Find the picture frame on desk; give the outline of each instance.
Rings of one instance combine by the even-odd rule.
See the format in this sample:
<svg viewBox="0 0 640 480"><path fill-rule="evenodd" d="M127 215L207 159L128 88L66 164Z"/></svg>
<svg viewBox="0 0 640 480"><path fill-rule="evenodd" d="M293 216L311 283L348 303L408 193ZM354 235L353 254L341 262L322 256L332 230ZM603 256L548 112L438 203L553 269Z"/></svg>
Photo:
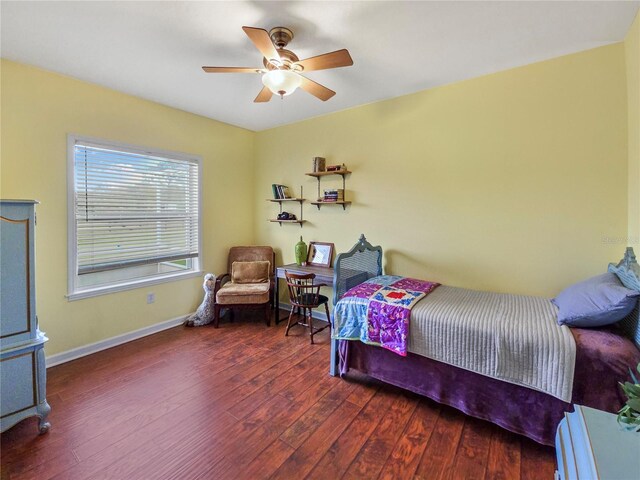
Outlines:
<svg viewBox="0 0 640 480"><path fill-rule="evenodd" d="M325 242L310 242L308 251L307 264L308 265L323 267L331 267L333 258L334 244Z"/></svg>

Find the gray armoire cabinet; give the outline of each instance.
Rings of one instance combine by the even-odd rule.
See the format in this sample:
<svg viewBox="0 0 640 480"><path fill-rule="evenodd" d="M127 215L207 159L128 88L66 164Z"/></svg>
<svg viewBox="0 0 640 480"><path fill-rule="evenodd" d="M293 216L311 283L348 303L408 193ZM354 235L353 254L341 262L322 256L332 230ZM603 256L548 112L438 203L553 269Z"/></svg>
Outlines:
<svg viewBox="0 0 640 480"><path fill-rule="evenodd" d="M35 206L37 202L29 200L1 200L0 205L0 419L0 425L3 432L25 418L38 415L40 433L48 432L50 425L46 420L51 409L46 400L46 372L44 352L44 344L48 339L38 328L35 295Z"/></svg>

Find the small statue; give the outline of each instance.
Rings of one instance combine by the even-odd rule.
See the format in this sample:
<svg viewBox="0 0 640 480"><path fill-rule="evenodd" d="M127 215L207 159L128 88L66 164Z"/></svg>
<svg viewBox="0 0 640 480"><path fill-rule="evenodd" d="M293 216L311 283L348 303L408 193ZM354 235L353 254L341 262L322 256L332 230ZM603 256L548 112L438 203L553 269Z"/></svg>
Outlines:
<svg viewBox="0 0 640 480"><path fill-rule="evenodd" d="M211 323L214 318L214 308L215 298L213 293L214 291L216 279L215 275L209 273L204 276L203 290L205 291L205 295L203 301L195 313L186 318L183 324L185 327L201 326Z"/></svg>

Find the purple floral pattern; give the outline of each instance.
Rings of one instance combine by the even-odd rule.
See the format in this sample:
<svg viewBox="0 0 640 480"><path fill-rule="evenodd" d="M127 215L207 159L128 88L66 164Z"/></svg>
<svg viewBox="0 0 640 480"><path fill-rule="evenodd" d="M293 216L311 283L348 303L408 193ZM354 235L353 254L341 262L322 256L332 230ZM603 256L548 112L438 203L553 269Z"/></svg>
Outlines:
<svg viewBox="0 0 640 480"><path fill-rule="evenodd" d="M407 344L410 310L401 306L395 306L383 303L374 300L370 302L367 312L368 332L369 340L402 356L406 356L406 348Z"/></svg>
<svg viewBox="0 0 640 480"><path fill-rule="evenodd" d="M352 288L345 293L342 298L350 297L365 298L370 298L375 292L379 290L383 285L375 283L364 282Z"/></svg>
<svg viewBox="0 0 640 480"><path fill-rule="evenodd" d="M432 282L419 280L411 278L404 278L392 284L393 287L396 288L414 291L418 291L427 294L434 290L434 289L441 284Z"/></svg>

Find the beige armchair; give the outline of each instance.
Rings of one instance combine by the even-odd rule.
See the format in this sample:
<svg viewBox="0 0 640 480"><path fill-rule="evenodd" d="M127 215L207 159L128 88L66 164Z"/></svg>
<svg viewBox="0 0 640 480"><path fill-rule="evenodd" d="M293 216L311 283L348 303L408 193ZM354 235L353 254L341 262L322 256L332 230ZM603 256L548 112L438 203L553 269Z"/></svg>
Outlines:
<svg viewBox="0 0 640 480"><path fill-rule="evenodd" d="M232 247L229 252L227 273L217 277L214 292L215 301L214 310L214 327L218 328L220 313L221 308L231 309L246 308L263 309L266 325L270 326L270 310L273 300L273 295L275 284L275 254L271 246L243 246L241 247Z"/></svg>

